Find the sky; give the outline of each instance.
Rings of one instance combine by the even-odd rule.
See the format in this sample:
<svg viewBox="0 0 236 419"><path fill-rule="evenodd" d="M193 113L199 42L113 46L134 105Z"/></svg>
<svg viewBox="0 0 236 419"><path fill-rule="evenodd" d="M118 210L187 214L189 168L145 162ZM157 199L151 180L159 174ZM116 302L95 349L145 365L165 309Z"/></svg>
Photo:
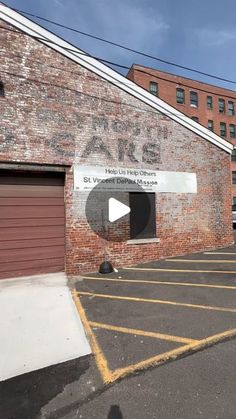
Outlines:
<svg viewBox="0 0 236 419"><path fill-rule="evenodd" d="M236 81L236 56L235 52L236 34L235 18L236 14L236 0L229 0L225 3L219 0L77 0L40 0L36 2L24 0L2 0L8 6L32 13L77 29L106 39L146 53L159 58L221 77ZM121 49L69 31L30 17L35 21L92 55L123 65L130 66L134 63L143 65L231 89L236 91L236 84L227 83L208 77L174 67ZM118 72L126 73L126 71L115 68Z"/></svg>

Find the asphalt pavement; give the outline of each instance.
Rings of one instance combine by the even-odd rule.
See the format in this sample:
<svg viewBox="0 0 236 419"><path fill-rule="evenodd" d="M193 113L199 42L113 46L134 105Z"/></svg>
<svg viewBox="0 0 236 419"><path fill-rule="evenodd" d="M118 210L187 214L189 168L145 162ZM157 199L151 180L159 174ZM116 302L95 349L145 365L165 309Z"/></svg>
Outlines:
<svg viewBox="0 0 236 419"><path fill-rule="evenodd" d="M162 366L158 368L150 369L139 375L126 378L105 391L100 395L82 406L73 409L62 417L66 419L76 418L91 419L200 419L236 419L236 404L235 397L236 381L235 377L236 365L236 341L229 341L190 356Z"/></svg>
<svg viewBox="0 0 236 419"><path fill-rule="evenodd" d="M90 274L76 279L72 291L74 299L82 320L93 351L93 355L8 380L0 384L0 392L2 399L0 406L0 417L4 419L33 418L140 419L177 419L213 418L235 419L236 415L235 391L236 387L235 371L236 325L236 245L229 248L215 251L182 256L132 267L124 268L110 275Z"/></svg>

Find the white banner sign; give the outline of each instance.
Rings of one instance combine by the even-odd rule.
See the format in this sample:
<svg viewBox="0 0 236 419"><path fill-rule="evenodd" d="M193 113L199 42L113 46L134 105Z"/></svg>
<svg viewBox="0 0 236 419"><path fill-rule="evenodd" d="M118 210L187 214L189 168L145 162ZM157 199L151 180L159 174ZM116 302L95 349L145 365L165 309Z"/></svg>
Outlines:
<svg viewBox="0 0 236 419"><path fill-rule="evenodd" d="M185 193L197 193L197 182L196 173L163 171L158 171L146 169L107 167L97 166L86 166L74 165L74 189L81 191L90 191L101 182L101 190L113 191L112 190L118 191L137 192L137 188L131 186L137 184L146 192L162 192Z"/></svg>

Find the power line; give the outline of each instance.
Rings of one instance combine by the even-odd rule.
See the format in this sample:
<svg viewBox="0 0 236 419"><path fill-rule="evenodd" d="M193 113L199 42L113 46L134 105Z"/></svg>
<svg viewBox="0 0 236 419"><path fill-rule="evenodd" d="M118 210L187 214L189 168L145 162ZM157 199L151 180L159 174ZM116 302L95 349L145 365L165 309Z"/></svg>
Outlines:
<svg viewBox="0 0 236 419"><path fill-rule="evenodd" d="M26 80L28 82L29 82L51 86L65 90L71 91L75 93L78 93L84 96L103 101L110 103L117 104L124 106L123 105L134 108L140 111L149 113L153 114L158 115L161 110L151 111L150 111L146 109L142 109L138 106L133 105L123 102L117 102L117 100L112 100L105 98L100 97L86 93L85 92L59 85L48 82L41 81L37 79L32 79L28 77L23 76L23 75L10 72L3 70L1 70L1 74L2 73L15 77ZM192 130L192 126L188 120L184 120L178 115L179 120L184 122L190 130ZM162 105L159 105L160 108L163 108L163 112L166 116L166 114L170 116L177 116L173 113L175 112L166 111ZM198 129L199 133L204 135L205 137L206 133L199 128ZM206 128L206 127L200 124L198 125L201 127ZM189 116L188 119L190 119Z"/></svg>
<svg viewBox="0 0 236 419"><path fill-rule="evenodd" d="M86 56L116 67L128 70L131 68L128 66L112 62L99 57L94 56L86 53L82 51L80 52L75 49L67 48L68 47L59 46L69 52L73 52L79 55ZM145 70L134 68L134 71L142 73L173 84L186 87L192 89L192 86L189 85L182 82L177 82L173 80L170 80L164 77L158 76L152 73ZM25 33L20 31L7 28L3 26L0 26L0 29L2 29L22 35L31 37L38 41L45 41L49 42L58 46L57 42L52 41L47 38L43 38ZM198 87L194 89L203 93L215 95L229 99L236 100L236 91L234 96L232 96L221 93L217 93L213 91L205 89ZM72 74L81 75L81 73L79 73L47 64L48 63L38 60L32 60L29 58L26 59L29 61L36 62L47 66L53 68L67 72ZM219 89L227 90L219 86L214 86ZM126 80L129 81L128 77ZM195 80L200 83L202 82ZM129 86L128 82L126 85ZM136 82L133 83L137 84ZM155 69L152 70L155 71Z"/></svg>
<svg viewBox="0 0 236 419"><path fill-rule="evenodd" d="M1 71L1 72L7 74L22 78L36 83L40 83L46 85L48 85L61 88L67 90L69 90L95 98L100 100L104 100L104 101L121 105L125 105L133 107L137 109L141 109L138 107L124 103L115 101L108 100L104 98L93 96L95 95L84 94L84 92L62 86L40 81L34 79L30 79L24 76L12 73L2 70ZM159 103L158 105L160 109L155 111L157 112L144 110L142 111L146 112L153 113L156 115L158 111L159 112L163 112L166 115L170 115L176 117L176 113L169 111L167 112L164 106L163 106ZM192 129L192 125L187 120L191 118L186 115L188 119L183 119L179 114L178 116L179 120L185 123L190 130ZM52 43L62 48L63 49L75 52L79 55L80 54L77 50L73 50L69 48L60 46L60 45L55 42L52 41ZM40 38L36 36L28 35L28 36L33 38L37 40L40 40L45 42L49 41L48 38ZM198 131L205 136L206 134L205 132L198 128ZM120 81L120 85L128 86L128 85ZM82 52L83 56L84 55L90 56L89 55ZM17 31L13 31L21 34L22 32ZM206 127L198 123L201 126L206 129ZM175 109L179 112L178 109L177 109L172 106ZM96 58L97 60L96 56L91 58ZM146 106L152 106L150 105L146 104L148 105Z"/></svg>
<svg viewBox="0 0 236 419"><path fill-rule="evenodd" d="M138 110L140 110L140 109L144 112L157 115L158 114L158 110L154 111L148 111L150 110L140 108L140 106L136 106L125 102L119 102L116 100L107 99L106 97L97 96L77 90L78 89L72 89L72 88L49 82L45 82L40 80L27 77L21 74L17 74L13 72L2 70L1 69L1 73L7 74L7 75L26 80L26 82L30 82L38 84L42 84L47 86L51 86L76 93L78 93L84 96L99 100L106 102L134 108Z"/></svg>
<svg viewBox="0 0 236 419"><path fill-rule="evenodd" d="M70 27L40 16L27 12L17 9L12 8L17 12L24 14L49 23L62 28L96 40L109 44L134 53L166 64L172 66L179 68L202 75L232 84L236 84L236 81L228 79L208 73L186 66L182 65L169 61L160 58L125 46L97 36L84 32L74 28Z"/></svg>

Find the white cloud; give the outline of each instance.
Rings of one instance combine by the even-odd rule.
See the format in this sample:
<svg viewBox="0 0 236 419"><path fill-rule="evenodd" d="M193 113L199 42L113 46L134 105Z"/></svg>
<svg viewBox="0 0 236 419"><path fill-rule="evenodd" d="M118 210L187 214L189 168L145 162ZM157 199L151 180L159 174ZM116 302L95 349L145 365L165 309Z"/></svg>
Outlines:
<svg viewBox="0 0 236 419"><path fill-rule="evenodd" d="M127 0L121 0L112 5L107 0L103 0L98 3L100 7L97 11L97 23L100 27L102 26L104 33L106 32L110 39L124 42L129 45L131 45L135 48L139 48L150 44L151 41L154 45L158 45L163 41L163 37L170 27L164 20L162 16L150 8L135 6L131 0L130 4Z"/></svg>
<svg viewBox="0 0 236 419"><path fill-rule="evenodd" d="M54 3L59 6L65 8L65 6L61 0L53 0Z"/></svg>
<svg viewBox="0 0 236 419"><path fill-rule="evenodd" d="M216 47L224 45L230 43L228 42L236 41L236 29L231 29L233 30L227 29L220 30L214 29L203 28L197 30L197 37L200 44L204 46L211 47Z"/></svg>
<svg viewBox="0 0 236 419"><path fill-rule="evenodd" d="M161 47L167 38L169 31L169 25L164 18L158 11L156 5L154 9L148 5L145 0L140 0L136 2L132 0L60 0L53 0L51 3L46 0L42 0L41 5L42 10L41 14L53 20L77 29L131 48L137 50L143 50L148 54L157 55ZM108 44L53 26L49 26L54 31L84 50L95 56L105 58L109 60L129 65L133 62L139 62L141 58L137 55Z"/></svg>
<svg viewBox="0 0 236 419"><path fill-rule="evenodd" d="M169 26L161 14L149 7L145 3L139 5L131 0L121 0L117 1L105 0L100 0L95 2L92 0L85 0L84 6L82 10L82 14L79 14L77 26L88 32L107 39L116 43L122 44L133 49L139 50L143 50L148 53L154 55L158 54L159 48L164 43L166 35L168 34ZM92 47L93 52L96 52L97 56L108 57L112 60L126 62L140 61L138 56L126 51L104 43L94 43L89 45L90 52Z"/></svg>

